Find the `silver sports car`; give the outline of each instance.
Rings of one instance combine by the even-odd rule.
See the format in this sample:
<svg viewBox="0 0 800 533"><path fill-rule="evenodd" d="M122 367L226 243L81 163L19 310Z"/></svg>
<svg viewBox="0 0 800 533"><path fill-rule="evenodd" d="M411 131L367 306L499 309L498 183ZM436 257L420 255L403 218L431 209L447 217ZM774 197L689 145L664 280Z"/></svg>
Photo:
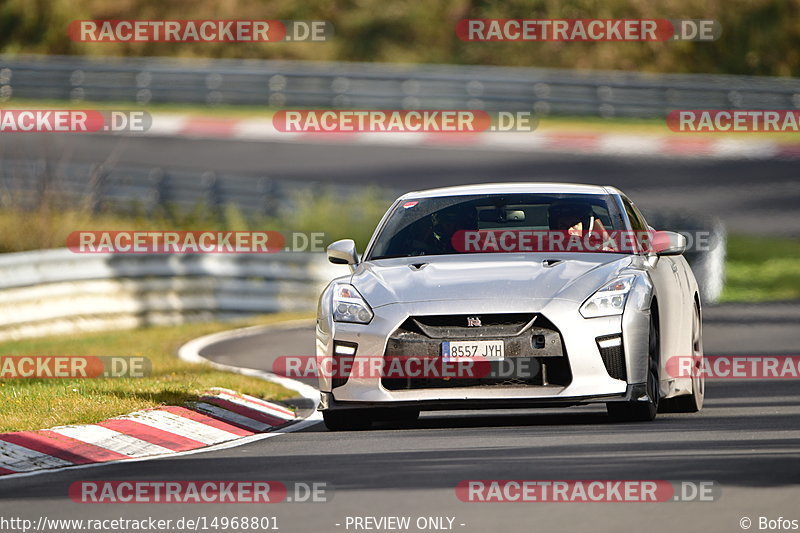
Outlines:
<svg viewBox="0 0 800 533"><path fill-rule="evenodd" d="M603 402L612 418L627 421L652 421L658 411L695 412L703 406L704 384L701 372L677 373L668 369L670 357L687 357L697 369L702 363L701 305L696 280L684 257L685 236L650 228L638 208L614 187L548 183L466 185L410 193L398 198L382 218L361 259L352 240L340 240L327 247L330 262L350 265L351 274L332 280L320 297L316 330L317 362L323 417L330 430L366 428L376 420L414 420L422 410L564 406Z"/></svg>

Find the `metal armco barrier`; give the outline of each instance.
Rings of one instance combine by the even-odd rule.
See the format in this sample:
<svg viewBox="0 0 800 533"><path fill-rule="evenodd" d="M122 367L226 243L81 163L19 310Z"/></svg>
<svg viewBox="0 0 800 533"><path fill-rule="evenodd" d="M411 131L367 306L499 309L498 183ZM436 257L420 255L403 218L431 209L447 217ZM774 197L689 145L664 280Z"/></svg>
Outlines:
<svg viewBox="0 0 800 533"><path fill-rule="evenodd" d="M87 58L76 56L18 56L0 55L0 100L17 98L129 102L146 106L151 103L258 105L277 107L371 108L392 109L430 108L535 111L538 115L559 114L591 116L662 117L674 109L800 109L800 79L790 78L695 74L652 74L618 71L578 71L555 69L472 66L254 60L182 60L163 58Z"/></svg>
<svg viewBox="0 0 800 533"><path fill-rule="evenodd" d="M277 217L293 209L301 192L316 184L278 180L252 176L143 167L116 167L109 169L91 165L63 163L51 166L47 161L5 160L0 162L0 187L17 206L34 206L46 199L56 199L66 205L87 204L86 209L113 206L124 211L141 209L148 213L157 207L175 206L185 209L199 208L220 210L233 205L243 213L267 215ZM724 284L724 268L726 248L725 227L716 219L688 214L652 211L648 220L655 228L689 232L704 232L709 235L708 246L702 250L689 249L686 254L700 286L704 303L718 301ZM327 184L331 192L342 197L360 190L359 185ZM402 190L383 189L381 194L388 205Z"/></svg>
<svg viewBox="0 0 800 533"><path fill-rule="evenodd" d="M0 341L46 335L68 334L83 331L181 323L188 320L211 320L282 311L313 311L316 307L319 293L331 278L348 273L347 267L330 265L324 254L309 253L176 255L162 254L77 254L65 248L0 255Z"/></svg>
<svg viewBox="0 0 800 533"><path fill-rule="evenodd" d="M214 320L281 311L311 311L315 309L320 291L334 277L347 274L347 267L330 265L323 253L229 254L79 254L66 249L0 254L0 341L47 335L68 334L83 331L181 323L190 320ZM700 285L704 302L714 302L719 298L724 274L725 239L724 228L713 226L711 236L712 248L708 251L686 253Z"/></svg>
<svg viewBox="0 0 800 533"><path fill-rule="evenodd" d="M243 175L217 172L128 165L114 165L107 168L101 165L65 162L54 162L46 160L2 159L0 163L0 198L4 195L17 206L33 207L46 200L73 206L78 204L94 211L101 207L112 207L118 210L152 212L154 208L175 206L185 210L197 207L219 209L233 205L243 213L276 216L292 209L298 196L312 188L318 191L324 188L333 194L346 195L363 190L363 186L336 183L322 184L305 181L275 180L265 176ZM387 206L401 191L387 188L384 193Z"/></svg>

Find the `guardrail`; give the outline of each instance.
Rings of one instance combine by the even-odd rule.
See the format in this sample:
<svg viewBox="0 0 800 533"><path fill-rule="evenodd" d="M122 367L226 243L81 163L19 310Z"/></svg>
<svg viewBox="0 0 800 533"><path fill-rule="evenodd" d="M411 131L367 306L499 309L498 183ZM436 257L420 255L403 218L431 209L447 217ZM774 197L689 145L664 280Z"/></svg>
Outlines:
<svg viewBox="0 0 800 533"><path fill-rule="evenodd" d="M119 210L151 213L155 208L173 206L185 209L200 207L220 210L227 206L234 206L243 213L277 216L292 210L299 197L310 190L320 191L324 188L333 194L344 197L363 190L363 186L340 183L318 183L309 181L277 180L264 176L205 171L116 164L108 167L96 164L0 158L0 203L3 199L16 206L35 207L45 200L71 206L80 205L91 211L112 207ZM401 193L400 189L382 188L387 205Z"/></svg>
<svg viewBox="0 0 800 533"><path fill-rule="evenodd" d="M176 206L183 209L202 208L220 210L231 204L245 214L259 214L277 217L294 210L301 193L313 188L318 191L321 184L272 179L255 176L131 166L117 166L107 169L98 165L63 163L51 164L46 161L0 160L0 200L5 195L17 206L33 207L44 201L58 200L64 205L83 205L90 210L113 207L117 210L152 212L155 207ZM647 219L655 228L691 233L704 232L709 239L702 250L690 249L685 255L698 280L704 302L717 302L724 284L726 241L726 230L718 219L677 212L650 210ZM332 193L345 199L364 187L338 183L326 185ZM401 193L401 189L380 189L388 205Z"/></svg>
<svg viewBox="0 0 800 533"><path fill-rule="evenodd" d="M254 314L284 311L310 311L315 310L319 293L332 278L348 273L347 267L331 265L323 254L297 253L255 254L251 255L199 254L174 255L166 254L76 254L66 248L0 255L0 341L47 335L70 334L81 331L181 323L190 320L220 320ZM724 231L717 227L711 235L712 249L708 252L687 254L702 290L704 301L716 301L722 288L725 248Z"/></svg>
<svg viewBox="0 0 800 533"><path fill-rule="evenodd" d="M535 111L538 115L557 114L593 116L662 117L674 109L732 108L737 109L800 109L800 79L792 78L683 74L653 74L618 71L577 71L556 69L473 66L255 60L181 60L165 58L89 58L77 56L4 56L0 57L0 100L17 98L127 102L139 104L166 103L257 105L276 107L375 108L391 109L430 108Z"/></svg>
<svg viewBox="0 0 800 533"><path fill-rule="evenodd" d="M315 310L319 293L331 278L347 273L347 267L330 265L323 254L297 253L255 254L251 255L77 254L67 248L0 255L0 341L45 335L69 334L82 331L180 323L189 320L229 319L246 315L284 311L310 311Z"/></svg>

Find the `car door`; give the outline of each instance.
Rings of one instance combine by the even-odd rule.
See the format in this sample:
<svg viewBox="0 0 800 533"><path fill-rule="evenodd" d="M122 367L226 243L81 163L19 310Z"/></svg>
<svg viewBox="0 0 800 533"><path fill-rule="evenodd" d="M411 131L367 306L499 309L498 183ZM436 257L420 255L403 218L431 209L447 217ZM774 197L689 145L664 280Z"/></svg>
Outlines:
<svg viewBox="0 0 800 533"><path fill-rule="evenodd" d="M681 276L681 269L678 262L682 257L664 256L658 257L652 255L646 263L646 267L654 284L658 305L660 328L661 360L662 366L660 376L662 383L666 378L664 365L667 358L674 355L680 355L681 349L678 340L680 336L673 334L689 326L692 317L683 312L685 304ZM632 229L637 232L645 232L650 229L644 218L634 204L627 198L623 196L622 201Z"/></svg>

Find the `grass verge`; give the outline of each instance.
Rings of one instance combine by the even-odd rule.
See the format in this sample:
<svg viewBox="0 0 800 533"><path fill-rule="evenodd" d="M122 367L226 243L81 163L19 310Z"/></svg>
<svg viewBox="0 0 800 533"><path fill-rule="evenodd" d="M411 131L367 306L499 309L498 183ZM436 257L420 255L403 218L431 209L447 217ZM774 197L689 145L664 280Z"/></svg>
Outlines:
<svg viewBox="0 0 800 533"><path fill-rule="evenodd" d="M754 237L734 235L727 238L726 283L721 298L722 302L747 301L756 302L800 299L800 240L780 238Z"/></svg>
<svg viewBox="0 0 800 533"><path fill-rule="evenodd" d="M52 379L0 379L0 432L34 430L61 425L91 423L137 410L162 405L180 405L196 397L210 387L222 387L269 400L280 400L295 396L295 392L255 378L216 370L208 365L188 363L178 359L175 354L180 346L193 338L238 327L275 323L286 320L307 318L311 315L294 313L280 313L234 322L193 324L165 327L151 327L134 330L92 333L0 343L0 356L38 355L145 356L151 360L152 374L146 378Z"/></svg>
<svg viewBox="0 0 800 533"><path fill-rule="evenodd" d="M74 231L248 231L325 232L324 245L339 239L350 238L356 240L360 250L364 249L376 225L393 199L378 187L366 187L343 198L331 188L318 186L296 192L290 202L292 208L271 215L249 214L230 204L216 210L200 203L190 209L180 209L172 205L160 206L149 212L142 210L134 201L102 206L94 212L89 207L79 208L81 201L66 203L56 190L42 192L35 208L22 208L22 201L10 193L0 192L0 253L5 253L65 247L68 235ZM344 202L359 206L359 209L342 209Z"/></svg>

